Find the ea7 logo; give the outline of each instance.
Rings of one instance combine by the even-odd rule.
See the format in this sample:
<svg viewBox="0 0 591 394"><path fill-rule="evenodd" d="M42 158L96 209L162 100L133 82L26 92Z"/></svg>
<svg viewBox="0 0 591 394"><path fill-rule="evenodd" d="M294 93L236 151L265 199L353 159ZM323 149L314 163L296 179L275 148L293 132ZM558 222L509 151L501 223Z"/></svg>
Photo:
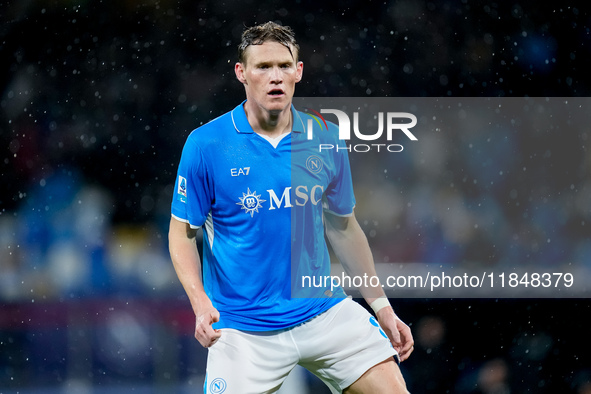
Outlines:
<svg viewBox="0 0 591 394"><path fill-rule="evenodd" d="M411 140L415 141L418 139L408 130L417 125L417 120L416 116L410 113L402 112L387 112L385 116L386 120L386 136L388 141L391 141L395 130L400 130ZM363 134L359 129L359 112L353 112L353 130L354 134L358 139L366 141L373 141L379 139L382 135L384 131L384 112L378 112L378 130L373 134ZM339 133L339 139L344 140L351 140L351 122L348 115L343 111L335 109L320 109L321 114L327 113L336 115L338 121ZM313 138L313 120L309 119L307 125L307 136L309 140ZM400 123L394 122L395 119L404 119L410 122Z"/></svg>
<svg viewBox="0 0 591 394"><path fill-rule="evenodd" d="M245 167L241 168L233 168L230 170L231 174L232 177L236 177L242 175L248 175L250 171L250 167Z"/></svg>

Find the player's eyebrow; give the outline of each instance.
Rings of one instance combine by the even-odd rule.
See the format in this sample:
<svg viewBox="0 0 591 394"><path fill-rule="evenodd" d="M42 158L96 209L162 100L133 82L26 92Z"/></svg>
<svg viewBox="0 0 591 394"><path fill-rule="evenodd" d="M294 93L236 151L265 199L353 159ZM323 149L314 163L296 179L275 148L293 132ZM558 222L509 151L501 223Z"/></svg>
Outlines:
<svg viewBox="0 0 591 394"><path fill-rule="evenodd" d="M277 61L264 59L257 62L252 62L253 66L257 67L266 66L271 66L275 64L279 65L280 66L289 65L287 66L292 66L296 63L293 59L287 60L279 60Z"/></svg>

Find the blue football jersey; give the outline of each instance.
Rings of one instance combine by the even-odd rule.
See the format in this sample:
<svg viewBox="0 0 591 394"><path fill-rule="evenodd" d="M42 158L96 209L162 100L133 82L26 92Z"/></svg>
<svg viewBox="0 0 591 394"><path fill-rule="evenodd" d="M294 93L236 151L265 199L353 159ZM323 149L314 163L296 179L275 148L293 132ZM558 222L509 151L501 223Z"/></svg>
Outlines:
<svg viewBox="0 0 591 394"><path fill-rule="evenodd" d="M292 132L273 142L254 132L247 119L243 102L234 109L193 131L186 141L179 164L172 206L172 215L177 219L203 229L203 280L206 293L220 313L220 321L213 327L257 331L277 330L300 324L333 306L345 296L341 288L331 288L331 283L316 285L330 274L330 260L324 236L323 210L339 215L352 215L355 202L347 153L345 149L319 150L319 144L345 145L338 138L338 130L334 124L327 124L328 129L315 132L309 139L306 130L310 116L292 108L293 123ZM302 283L303 276L314 276L318 281Z"/></svg>

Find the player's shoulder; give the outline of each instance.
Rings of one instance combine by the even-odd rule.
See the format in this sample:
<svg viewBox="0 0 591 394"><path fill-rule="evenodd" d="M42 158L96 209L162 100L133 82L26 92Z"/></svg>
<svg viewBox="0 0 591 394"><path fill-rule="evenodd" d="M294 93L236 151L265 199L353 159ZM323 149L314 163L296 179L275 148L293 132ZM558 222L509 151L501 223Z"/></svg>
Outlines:
<svg viewBox="0 0 591 394"><path fill-rule="evenodd" d="M227 138L227 134L234 129L230 111L219 116L198 127L191 132L188 138L188 140L202 147L218 142Z"/></svg>

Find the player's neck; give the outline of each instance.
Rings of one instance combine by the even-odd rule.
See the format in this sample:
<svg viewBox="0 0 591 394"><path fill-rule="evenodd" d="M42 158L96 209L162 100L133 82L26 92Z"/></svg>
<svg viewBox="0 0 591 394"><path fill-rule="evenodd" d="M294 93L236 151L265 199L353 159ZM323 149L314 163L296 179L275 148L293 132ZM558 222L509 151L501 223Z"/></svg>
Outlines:
<svg viewBox="0 0 591 394"><path fill-rule="evenodd" d="M254 132L264 135L271 138L276 138L286 133L291 132L291 128L292 124L291 119L291 108L290 106L281 111L269 111L261 110L257 111L249 108L245 104L245 111L249 122Z"/></svg>

